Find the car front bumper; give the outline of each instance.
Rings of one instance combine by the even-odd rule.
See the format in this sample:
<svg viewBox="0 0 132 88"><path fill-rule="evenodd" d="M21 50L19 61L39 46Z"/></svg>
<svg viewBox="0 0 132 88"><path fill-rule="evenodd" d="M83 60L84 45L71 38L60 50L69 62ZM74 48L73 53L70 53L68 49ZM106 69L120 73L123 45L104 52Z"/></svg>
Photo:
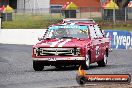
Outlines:
<svg viewBox="0 0 132 88"><path fill-rule="evenodd" d="M45 66L49 66L49 65L53 66L60 65L64 66L69 65L82 65L84 63L85 59L85 57L59 57L55 58L57 57L53 57L51 58L33 58L33 61L36 62L43 64Z"/></svg>
<svg viewBox="0 0 132 88"><path fill-rule="evenodd" d="M85 60L85 57L47 57L45 58L33 58L33 60L38 61L60 61L60 60L62 61L65 60L63 61L68 60L74 60L72 61L77 60Z"/></svg>

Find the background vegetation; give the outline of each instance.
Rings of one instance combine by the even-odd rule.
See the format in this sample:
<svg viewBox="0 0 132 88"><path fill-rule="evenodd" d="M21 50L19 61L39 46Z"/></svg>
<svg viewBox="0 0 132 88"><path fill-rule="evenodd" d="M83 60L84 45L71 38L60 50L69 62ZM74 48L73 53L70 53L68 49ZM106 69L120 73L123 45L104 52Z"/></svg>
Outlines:
<svg viewBox="0 0 132 88"><path fill-rule="evenodd" d="M3 21L2 25L4 29L46 29L49 25L57 23L61 21L62 19L63 18L59 16L43 15L13 15L13 21ZM125 30L132 31L132 22L128 21L130 22L123 22L117 21L115 24L111 21L104 21L98 18L94 18L95 21L100 25L102 29L107 29L105 30L110 29L114 29Z"/></svg>

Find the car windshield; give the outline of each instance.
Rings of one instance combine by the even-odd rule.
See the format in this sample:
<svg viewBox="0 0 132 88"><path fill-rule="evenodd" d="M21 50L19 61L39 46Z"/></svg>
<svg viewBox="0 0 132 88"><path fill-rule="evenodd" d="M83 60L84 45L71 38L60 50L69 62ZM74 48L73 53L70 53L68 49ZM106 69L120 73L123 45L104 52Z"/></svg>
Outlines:
<svg viewBox="0 0 132 88"><path fill-rule="evenodd" d="M45 38L88 38L88 27L86 26L72 25L58 25L60 26L55 26L49 27L45 35Z"/></svg>

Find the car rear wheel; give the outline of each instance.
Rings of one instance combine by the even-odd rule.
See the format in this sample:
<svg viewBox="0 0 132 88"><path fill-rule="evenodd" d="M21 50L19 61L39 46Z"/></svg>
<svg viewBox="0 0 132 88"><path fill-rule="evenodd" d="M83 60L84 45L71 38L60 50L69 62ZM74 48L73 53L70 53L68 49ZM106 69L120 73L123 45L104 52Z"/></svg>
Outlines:
<svg viewBox="0 0 132 88"><path fill-rule="evenodd" d="M107 58L108 58L105 53L104 56L102 60L97 62L97 63L99 67L103 67L107 65Z"/></svg>
<svg viewBox="0 0 132 88"><path fill-rule="evenodd" d="M36 71L42 71L44 69L44 65L40 62L36 61L33 61L33 69Z"/></svg>
<svg viewBox="0 0 132 88"><path fill-rule="evenodd" d="M85 57L85 61L83 65L82 66L83 68L87 70L88 68L89 70L90 64L90 59L88 53Z"/></svg>

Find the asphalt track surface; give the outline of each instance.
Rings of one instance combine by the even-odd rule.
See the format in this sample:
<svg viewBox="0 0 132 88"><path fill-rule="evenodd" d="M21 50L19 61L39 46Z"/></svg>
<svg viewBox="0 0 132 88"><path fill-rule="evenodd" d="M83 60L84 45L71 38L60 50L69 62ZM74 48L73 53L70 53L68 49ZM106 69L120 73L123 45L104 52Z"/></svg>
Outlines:
<svg viewBox="0 0 132 88"><path fill-rule="evenodd" d="M78 68L79 67L70 67L59 69L56 68L52 66L46 67L45 68L43 71L37 72L33 70L32 65L32 59L31 55L32 51L32 46L26 45L16 45L4 44L0 44L0 88L45 88L54 87L59 88L57 87L62 87L79 86L76 81L76 76ZM110 54L108 60L108 65L105 67L98 67L97 64L92 64L89 70L86 71L88 75L89 74L122 74L120 73L126 74L130 74L132 77L132 50L113 50Z"/></svg>

